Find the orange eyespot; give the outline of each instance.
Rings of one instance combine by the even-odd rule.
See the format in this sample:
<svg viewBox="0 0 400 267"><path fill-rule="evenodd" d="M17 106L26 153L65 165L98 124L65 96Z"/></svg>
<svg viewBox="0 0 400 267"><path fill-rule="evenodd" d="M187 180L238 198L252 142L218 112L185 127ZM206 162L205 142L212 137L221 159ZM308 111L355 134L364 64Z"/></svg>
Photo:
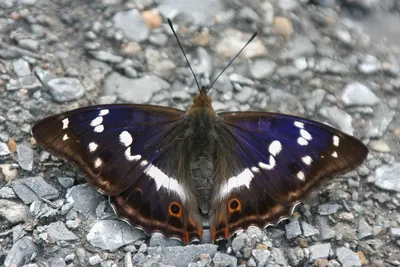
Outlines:
<svg viewBox="0 0 400 267"><path fill-rule="evenodd" d="M229 201L228 206L228 210L231 214L232 213L236 211L240 211L241 209L241 205L240 201L236 198L233 198Z"/></svg>
<svg viewBox="0 0 400 267"><path fill-rule="evenodd" d="M169 206L169 215L173 216L178 218L181 217L182 213L182 208L180 204L174 201L175 202L171 202Z"/></svg>

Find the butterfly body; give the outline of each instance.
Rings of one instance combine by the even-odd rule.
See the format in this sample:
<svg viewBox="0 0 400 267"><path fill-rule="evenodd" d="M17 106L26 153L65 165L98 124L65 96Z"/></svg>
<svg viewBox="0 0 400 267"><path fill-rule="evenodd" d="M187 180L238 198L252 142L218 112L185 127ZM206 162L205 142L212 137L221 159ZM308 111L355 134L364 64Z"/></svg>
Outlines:
<svg viewBox="0 0 400 267"><path fill-rule="evenodd" d="M330 177L351 170L363 162L368 153L367 148L357 139L331 127L308 119L282 114L262 112L228 112L216 113L212 107L212 101L203 86L199 95L194 97L192 106L187 112L167 107L148 105L120 104L95 106L77 109L43 119L33 126L32 133L39 144L48 151L71 162L86 174L91 185L110 198L110 202L118 216L148 233L160 232L169 237L175 237L186 243L201 241L204 223L210 226L213 241L229 238L235 231L254 225L261 227L275 224L291 215L294 207Z"/></svg>

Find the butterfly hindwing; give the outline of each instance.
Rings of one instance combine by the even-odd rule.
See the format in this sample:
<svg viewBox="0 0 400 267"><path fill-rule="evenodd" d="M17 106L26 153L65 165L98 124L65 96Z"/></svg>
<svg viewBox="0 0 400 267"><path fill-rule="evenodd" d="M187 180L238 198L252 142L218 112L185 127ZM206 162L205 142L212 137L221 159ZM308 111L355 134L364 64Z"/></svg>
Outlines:
<svg viewBox="0 0 400 267"><path fill-rule="evenodd" d="M176 138L182 130L185 113L176 109L164 107L145 105L103 105L78 109L46 118L39 122L33 127L32 132L38 143L48 151L55 155L66 159L81 169L88 176L88 182L102 193L109 196L116 212L122 218L150 233L158 230L167 236L176 237L187 242L201 239L201 229L196 209L187 202L192 193L183 184L185 179L175 170L179 163L179 158L170 156L172 150L179 149L180 144Z"/></svg>
<svg viewBox="0 0 400 267"><path fill-rule="evenodd" d="M229 177L225 177L221 187L215 195L214 204L216 211L211 221L214 239L227 238L236 230L253 225L264 227L270 224L276 224L282 219L290 215L295 205L300 202L312 191L333 175L343 173L361 164L366 157L368 150L360 141L329 126L310 120L288 115L258 112L234 112L217 114L222 118L216 130L227 139L232 139L232 150L237 159L232 158L233 162L228 167L234 170Z"/></svg>

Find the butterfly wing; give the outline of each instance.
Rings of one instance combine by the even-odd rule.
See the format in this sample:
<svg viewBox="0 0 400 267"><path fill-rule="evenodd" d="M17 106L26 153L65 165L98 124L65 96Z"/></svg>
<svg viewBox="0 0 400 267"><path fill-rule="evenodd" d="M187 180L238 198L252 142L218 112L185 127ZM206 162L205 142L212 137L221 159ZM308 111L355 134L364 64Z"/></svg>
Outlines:
<svg viewBox="0 0 400 267"><path fill-rule="evenodd" d="M290 216L296 204L300 202L313 190L317 188L331 176L349 171L362 163L368 154L368 150L364 144L355 138L324 124L298 117L280 114L259 112L229 112L218 114L221 120L216 129L219 135L224 137L231 145L231 153L226 155L227 168L232 170L230 176L224 179L220 188L216 191L213 203L215 212L211 220L211 227L213 240L226 239L236 230L253 225L263 227L276 224L281 220ZM221 147L227 146L223 141Z"/></svg>
<svg viewBox="0 0 400 267"><path fill-rule="evenodd" d="M186 185L182 174L178 172L179 157L173 151L182 149L179 140L179 136L185 126L185 115L183 111L171 108L146 105L103 105L77 109L58 115L46 118L34 125L32 132L38 143L45 149L55 155L64 158L78 167L87 175L88 182L102 193L110 197L111 202L118 216L149 233L158 231L170 237L176 237L187 243L192 241L201 239L202 230L196 206L188 202L192 193Z"/></svg>

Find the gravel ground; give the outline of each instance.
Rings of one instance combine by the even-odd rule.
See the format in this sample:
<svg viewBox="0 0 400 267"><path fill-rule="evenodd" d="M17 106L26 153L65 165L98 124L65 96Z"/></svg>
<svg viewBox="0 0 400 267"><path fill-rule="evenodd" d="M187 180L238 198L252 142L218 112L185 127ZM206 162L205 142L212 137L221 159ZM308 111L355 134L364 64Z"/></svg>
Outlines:
<svg viewBox="0 0 400 267"><path fill-rule="evenodd" d="M80 1L76 0L1 0L0 8L0 265L5 266L243 266L400 266L400 118L399 114L400 86L400 41L400 5L398 1L380 0L315 1L295 0L246 0L168 1L146 0L129 1L115 0ZM80 172L39 148L29 131L35 121L48 115L87 105L124 102L149 103L186 109L197 89L175 40L166 22L166 18L171 18L197 75L203 84L207 84L242 46L257 28L260 34L218 81L210 92L215 102L214 108L224 110L266 110L299 115L328 123L363 140L370 147L370 156L360 168L335 180L311 196L290 219L264 231L254 227L239 233L225 245L218 247L210 243L210 233L206 231L201 245L184 246L159 234L149 237L116 218L106 199L88 185Z"/></svg>

